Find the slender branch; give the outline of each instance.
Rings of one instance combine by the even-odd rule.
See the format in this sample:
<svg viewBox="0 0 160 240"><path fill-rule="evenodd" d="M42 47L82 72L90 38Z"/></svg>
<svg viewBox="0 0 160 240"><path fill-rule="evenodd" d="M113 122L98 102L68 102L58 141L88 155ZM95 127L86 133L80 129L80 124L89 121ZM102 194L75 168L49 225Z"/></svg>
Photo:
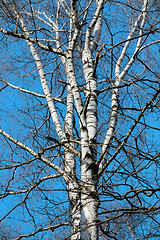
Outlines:
<svg viewBox="0 0 160 240"><path fill-rule="evenodd" d="M39 94L35 92L33 92L29 90L22 88L18 86L16 86L12 84L7 81L0 78L0 82L1 81L5 83L9 86L13 88L14 89L20 90L22 92L26 92L24 93L30 94L34 96L42 98L46 98L45 95ZM54 101L60 102L62 103L64 102L60 99L55 97L52 97Z"/></svg>
<svg viewBox="0 0 160 240"><path fill-rule="evenodd" d="M146 103L146 104L132 126L126 135L123 141L119 147L118 147L116 151L109 160L105 163L103 167L99 172L99 177L103 174L105 170L109 165L115 158L119 153L127 141L129 137L130 137L132 132L135 128L139 122L139 119L140 121L141 117L143 117L145 112L148 108L149 105L151 105L159 94L160 92L160 88L159 88L156 93L148 103ZM99 159L100 162L102 157L103 159L103 155L101 155Z"/></svg>
<svg viewBox="0 0 160 240"><path fill-rule="evenodd" d="M68 226L71 224L67 223L59 223L61 224L53 225L52 225L48 227L44 228L40 228L36 230L36 231L29 234L22 235L17 238L12 239L14 240L19 240L23 238L28 238L34 236L38 233L50 230L52 232L56 229L63 226Z"/></svg>
<svg viewBox="0 0 160 240"><path fill-rule="evenodd" d="M0 134L1 134L9 140L21 148L27 151L28 152L37 159L41 159L40 160L48 165L57 171L59 174L64 175L65 175L65 172L59 167L45 158L46 157L41 156L41 158L38 153L37 153L29 147L26 145L17 140L11 136L3 130L0 127Z"/></svg>
<svg viewBox="0 0 160 240"><path fill-rule="evenodd" d="M110 146L110 142L113 136L117 122L118 107L119 103L118 104L119 92L119 87L123 78L135 60L135 57L137 54L141 45L142 39L142 37L139 37L137 43L135 50L132 56L124 69L120 73L121 67L121 65L124 58L127 50L131 41L131 39L138 26L141 20L140 31L140 35L142 34L142 30L144 26L146 18L146 12L148 0L144 0L142 13L140 14L128 36L127 40L128 40L125 44L120 55L120 56L117 61L115 68L115 76L116 78L114 86L116 86L117 87L113 89L111 104L111 111L110 116L109 125L104 141L99 159L100 167L99 166L100 172L102 168L103 170L103 165L105 165L105 161L104 157L107 150Z"/></svg>
<svg viewBox="0 0 160 240"><path fill-rule="evenodd" d="M37 187L44 181L50 179L57 178L63 175L60 174L58 174L60 173L54 174L47 176L46 176L40 179L34 183L33 184L31 187L23 190L11 191L6 191L8 192L0 195L0 199L5 198L7 196L13 195L22 194L29 192L30 192Z"/></svg>
<svg viewBox="0 0 160 240"><path fill-rule="evenodd" d="M62 56L65 56L65 52L60 49L56 49L51 46L48 46L40 42L26 34L23 34L9 31L4 29L5 28L0 28L0 32L1 32L6 35L7 35L21 39L25 39L25 40L35 44L43 50L55 53L56 54L58 54Z"/></svg>
<svg viewBox="0 0 160 240"><path fill-rule="evenodd" d="M100 51L101 53L102 51L105 47L105 46L109 44L103 44L99 51L99 54L97 54L97 58L101 58L100 59L104 57L106 54L106 53L115 48L118 46L123 45L121 44L128 42L129 40L129 42L136 39L139 39L139 37L148 36L149 34L153 34L153 31L154 30L149 29L148 32L143 33L140 35L133 37L132 37L128 39L123 40L106 49L103 53L103 54L100 55ZM142 46L139 50L139 51L144 50L142 49L148 46L146 45L144 46ZM157 29L154 29L155 32L160 29L160 28L155 28ZM159 43L159 40L157 40L157 43ZM152 44L156 43L156 41L151 43L154 43Z"/></svg>
<svg viewBox="0 0 160 240"><path fill-rule="evenodd" d="M98 2L98 6L95 13L93 18L88 28L86 33L85 48L89 48L90 46L91 35L92 31L96 24L98 19L102 20L101 19L101 12L103 8L105 0L101 0ZM99 26L99 21L98 24Z"/></svg>

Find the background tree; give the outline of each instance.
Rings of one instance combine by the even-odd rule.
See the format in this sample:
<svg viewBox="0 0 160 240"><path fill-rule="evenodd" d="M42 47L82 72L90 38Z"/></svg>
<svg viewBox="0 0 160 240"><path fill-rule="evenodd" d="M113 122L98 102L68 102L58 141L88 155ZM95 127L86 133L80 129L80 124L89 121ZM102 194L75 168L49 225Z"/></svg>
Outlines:
<svg viewBox="0 0 160 240"><path fill-rule="evenodd" d="M15 238L17 236L18 236L19 233L18 232L17 226L14 228L12 223L12 226L7 224L6 222L4 223L2 224L1 222L0 227L0 240L9 240Z"/></svg>
<svg viewBox="0 0 160 240"><path fill-rule="evenodd" d="M31 0L27 1L1 0L1 26L0 30L2 47L1 54L2 59L1 68L1 161L0 168L2 172L1 195L3 209L1 220L8 219L14 219L16 224L21 224L22 232L16 239L30 238L41 239L69 239L73 240L122 239L159 239L160 234L159 227L159 182L159 75L159 1L150 0L130 1L81 0L37 1Z"/></svg>

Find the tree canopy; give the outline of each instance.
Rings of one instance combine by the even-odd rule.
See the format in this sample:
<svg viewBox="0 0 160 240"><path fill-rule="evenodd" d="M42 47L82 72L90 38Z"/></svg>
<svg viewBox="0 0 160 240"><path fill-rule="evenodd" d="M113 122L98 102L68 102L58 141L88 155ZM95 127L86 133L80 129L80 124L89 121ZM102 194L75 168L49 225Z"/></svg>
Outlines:
<svg viewBox="0 0 160 240"><path fill-rule="evenodd" d="M160 43L159 37L160 29L160 13L159 0L122 0L118 1L96 0L35 0L0 0L0 16L1 20L0 33L1 42L0 111L0 167L1 173L0 194L2 210L0 216L1 221L14 222L18 226L14 239L43 239L100 240L111 239L126 240L159 239L160 233L159 227L160 215L160 181L159 177L160 169L160 133L160 105L159 101L160 87L160 65L159 61Z"/></svg>

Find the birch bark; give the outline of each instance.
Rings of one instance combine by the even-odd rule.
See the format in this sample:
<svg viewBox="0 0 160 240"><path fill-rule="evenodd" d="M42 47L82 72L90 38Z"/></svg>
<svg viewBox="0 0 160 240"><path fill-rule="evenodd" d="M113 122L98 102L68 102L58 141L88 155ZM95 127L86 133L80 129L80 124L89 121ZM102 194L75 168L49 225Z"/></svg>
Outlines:
<svg viewBox="0 0 160 240"><path fill-rule="evenodd" d="M77 178L76 177L76 160L74 154L66 149L65 150L65 160L64 164L66 173L74 177L74 182L68 182L67 185L68 195L70 203L71 213L72 222L71 229L71 240L79 240L80 238L80 224L81 220L80 205L80 189ZM72 79L70 75L70 70L69 66L70 66L68 61L63 62L66 70L67 84L67 104L65 122L65 133L68 137L68 141L73 140L73 131L74 111L74 100L72 91L71 86L71 81ZM74 143L71 143L72 147L74 148ZM70 45L72 46L71 39L70 37ZM72 22L71 25L72 27Z"/></svg>
<svg viewBox="0 0 160 240"><path fill-rule="evenodd" d="M80 222L81 218L80 209L80 196L79 187L78 183L76 179L76 162L74 154L66 149L65 150L65 155L64 164L65 172L69 175L73 176L74 180L74 182L67 182L67 187L71 210L72 225L71 228L71 240L76 240L80 239ZM74 109L73 96L70 84L70 80L68 77L67 83L68 81L67 90L67 104L65 122L65 133L68 137L68 141L73 140L73 127ZM74 143L72 143L72 147L74 148Z"/></svg>
<svg viewBox="0 0 160 240"><path fill-rule="evenodd" d="M97 122L97 84L96 79L93 75L94 70L92 62L91 50L88 48L84 49L82 58L83 62L83 69L86 82L86 95L85 114L86 124L88 135L88 139L85 140L88 141L89 150L90 150L87 154L83 154L84 150L82 146L82 157L81 176L82 192L81 196L83 212L82 215L83 221L87 223L87 228L84 232L84 238L81 239L96 240L98 239L98 202L96 185L97 183L97 175L98 169L96 169L96 160L97 156L95 144L96 144ZM82 130L81 137L83 133Z"/></svg>
<svg viewBox="0 0 160 240"><path fill-rule="evenodd" d="M86 100L84 108L86 124L88 136L88 145L90 150L87 154L83 154L84 150L82 146L82 156L81 177L82 191L81 195L82 207L83 210L82 215L83 220L87 224L83 226L87 228L82 233L82 239L93 240L98 240L98 204L99 206L97 191L97 177L98 169L96 163L97 157L96 140L98 119L97 118L97 80L94 74L94 69L92 56L92 52L97 48L99 41L101 32L102 22L102 12L104 1L97 1L97 9L94 16L92 21L87 30L86 35L85 46L82 54L83 70L86 83ZM91 36L93 30L93 36Z"/></svg>
<svg viewBox="0 0 160 240"><path fill-rule="evenodd" d="M58 135L62 142L67 140L70 146L74 149L74 144L70 144L70 140L73 140L73 116L74 112L73 101L73 95L71 90L70 81L70 75L67 74L67 80L68 84L67 93L67 104L65 122L65 132L63 131L58 114L57 113L48 85L45 73L41 61L38 54L36 50L31 42L27 41L27 43L36 63L40 76L41 82L51 115ZM75 240L80 239L80 199L79 188L78 184L76 180L75 158L74 153L67 148L64 147L65 152L64 163L64 170L67 176L72 176L72 181L68 180L68 178L64 178L66 182L71 209L72 222L71 231L71 240ZM18 16L20 20L25 33L29 36L28 30L25 25L23 19L19 16ZM57 38L57 48L60 48L59 41L59 27L57 22L56 28L57 32L56 36ZM63 56L61 59L66 69L68 63Z"/></svg>
<svg viewBox="0 0 160 240"><path fill-rule="evenodd" d="M81 220L80 205L80 190L77 178L76 177L76 161L74 153L69 151L65 147L64 168L64 169L67 174L68 175L73 177L74 181L70 181L66 182L67 186L68 196L70 204L71 214L71 240L79 240L80 238L80 224ZM66 106L65 127L65 133L67 137L69 142L74 140L73 139L73 132L74 110L74 100L71 86L73 77L72 79L70 72L70 62L67 60L73 57L71 53L70 57L66 58L61 56L61 60L64 66L67 80L67 95ZM76 1L74 2L71 1L72 14L72 18L70 20L69 42L69 49L73 50L75 46L72 38L73 22L74 22L76 26L77 16L77 8ZM58 4L57 14L56 21L56 40L57 48L58 50L61 46L60 45L59 26L58 20L60 8L61 6L59 2ZM72 141L71 145L74 149L74 144Z"/></svg>
<svg viewBox="0 0 160 240"><path fill-rule="evenodd" d="M94 162L92 154L89 145L89 140L87 128L86 118L86 114L83 107L82 101L77 84L75 76L74 69L72 51L68 51L68 54L66 60L67 73L67 77L70 81L72 91L79 118L80 129L81 139L81 154L82 152L81 161L81 188L82 218L82 222L81 229L86 228L86 230L82 231L81 234L80 238L83 239L97 239L98 235L97 218L97 203L96 188L95 179L93 179L95 175L93 168L95 162Z"/></svg>

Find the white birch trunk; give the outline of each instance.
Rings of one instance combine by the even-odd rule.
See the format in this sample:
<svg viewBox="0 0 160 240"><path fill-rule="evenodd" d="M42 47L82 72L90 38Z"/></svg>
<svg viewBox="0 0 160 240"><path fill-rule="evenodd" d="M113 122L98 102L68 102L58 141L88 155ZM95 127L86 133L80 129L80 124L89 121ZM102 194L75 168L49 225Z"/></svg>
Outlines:
<svg viewBox="0 0 160 240"><path fill-rule="evenodd" d="M49 110L56 129L56 131L60 139L63 141L65 140L65 135L60 122L59 116L58 116L56 108L51 94L49 88L47 81L45 72L40 58L34 46L33 47L33 43L28 40L26 40L27 43L31 53L35 61L39 74L41 82L42 87L45 95L45 97L47 101ZM15 12L22 26L24 33L28 36L29 36L29 32L26 26L25 25L24 21L21 16L18 15L16 11Z"/></svg>
<svg viewBox="0 0 160 240"><path fill-rule="evenodd" d="M95 146L96 142L97 120L97 99L96 82L92 75L93 75L93 69L90 61L85 62L84 60L85 64L84 65L84 72L87 78L86 88L88 89L86 100L86 106L85 104L86 112L86 125L88 132L87 140L85 137L85 133L83 129L81 129L81 143L82 155L81 176L81 180L82 190L81 194L82 208L82 218L84 223L85 221L84 227L87 228L82 234L82 239L93 240L98 240L98 228L97 223L98 215L98 204L96 184L97 177L97 173L98 169L95 169L96 159L96 148ZM84 58L87 57L88 51L85 56ZM87 144L87 147L84 145Z"/></svg>
<svg viewBox="0 0 160 240"><path fill-rule="evenodd" d="M96 183L93 176L94 176L93 164L91 162L93 161L92 156L88 155L86 155L84 159L82 157L81 176L81 192L82 212L82 230L84 227L84 229L81 234L81 239L84 240L98 240L98 206L99 202L98 201L97 194Z"/></svg>
<svg viewBox="0 0 160 240"><path fill-rule="evenodd" d="M71 240L80 240L80 224L81 220L80 205L80 189L75 176L76 175L75 170L75 159L74 155L67 150L65 150L64 169L67 175L72 177L75 180L66 182L67 186L68 196L70 204L71 214L71 220L72 218L71 225Z"/></svg>
<svg viewBox="0 0 160 240"><path fill-rule="evenodd" d="M48 85L45 73L40 59L38 54L36 50L31 42L27 41L27 43L31 52L33 56L38 69L42 85L47 102L57 133L61 141L66 141L66 135L70 136L70 140L73 140L73 96L70 85L68 85L67 98L67 105L65 123L65 134L64 132L61 125L60 120L55 107L50 91ZM80 209L80 200L79 187L75 177L75 157L73 152L68 149L67 150L64 146L65 151L64 168L66 175L71 177L73 181L69 181L66 177L65 180L67 185L67 189L70 203L71 207L72 224L71 229L71 240L79 240L80 238L80 222L81 218ZM21 18L21 22L24 29L25 33L29 35L28 31L24 24L23 20ZM64 65L68 62L66 62L64 57L62 57L62 61ZM59 42L59 36L57 33L57 47L59 47L58 40ZM70 84L70 77L67 73L68 84ZM74 145L70 144L73 148L74 150ZM57 27L58 29L58 24Z"/></svg>
<svg viewBox="0 0 160 240"><path fill-rule="evenodd" d="M81 220L80 205L80 189L78 183L76 179L76 162L74 154L66 149L65 150L64 168L66 173L66 174L71 176L74 178L74 182L67 182L67 188L69 200L70 201L71 213L72 222L71 229L71 240L80 240L80 224ZM70 84L70 80L67 66L66 65L67 84L68 82L67 89L67 105L65 121L65 132L68 137L68 141L73 140L73 128L74 108L74 101L72 92ZM72 142L72 146L74 149L74 145Z"/></svg>
<svg viewBox="0 0 160 240"><path fill-rule="evenodd" d="M98 15L98 18L95 25L92 38L94 38L91 40L90 47L91 52L95 51L98 46L100 40L102 27L102 19L103 9L101 9L101 10ZM100 8L98 7L102 8L102 3L101 1L97 0L97 7Z"/></svg>
<svg viewBox="0 0 160 240"><path fill-rule="evenodd" d="M94 162L95 164L89 145L89 139L87 130L86 115L83 106L81 98L77 84L74 71L73 60L72 52L68 52L68 55L66 61L67 75L67 79L69 79L74 99L78 114L79 118L80 129L81 139L81 151L82 155L81 160L81 189L82 217L82 221L81 228L86 228L86 230L82 231L80 237L80 239L89 240L93 240L98 238L97 215L97 211L98 207L96 192L96 186L94 178L95 174L93 170ZM79 214L78 211L77 214Z"/></svg>
<svg viewBox="0 0 160 240"><path fill-rule="evenodd" d="M80 203L80 190L79 185L76 178L76 164L75 155L71 152L68 149L64 148L65 152L64 163L64 169L67 175L69 175L73 177L74 181L70 181L66 182L71 212L71 240L80 240L80 224L81 220ZM68 58L61 57L61 60L65 68L65 71L67 79L67 103L65 121L65 133L68 137L68 141L73 140L73 129L74 107L74 100L71 85L73 77L71 77L70 70L70 61L67 60ZM59 29L58 18L60 7L60 3L58 3L57 15L56 20L56 28L57 30L56 35L57 43L56 41L57 47L57 49L60 48L60 42ZM72 48L72 34L71 36L72 28L72 24L73 20L71 18L70 20L70 24L69 43L69 47ZM76 11L74 7L75 12L74 10L72 14L73 15L73 19L76 21L75 17ZM70 143L73 148L74 148L74 144ZM70 55L69 59L71 58L72 60L72 55Z"/></svg>
<svg viewBox="0 0 160 240"><path fill-rule="evenodd" d="M85 46L82 54L83 70L86 83L86 100L84 108L84 116L86 123L87 131L88 135L88 139L84 139L88 142L89 147L89 151L86 153L82 143L82 156L81 177L82 193L81 191L82 211L82 222L85 229L82 233L82 239L89 240L98 240L99 236L98 231L98 208L99 204L96 185L97 183L97 175L98 171L96 163L97 158L96 139L98 119L97 118L97 80L94 74L94 69L92 56L92 52L97 48L99 41L101 33L102 22L102 10L104 1L97 1L97 9L94 16L92 21L86 33L86 37ZM93 34L92 38L90 37L93 29ZM83 135L83 129L81 132L81 138Z"/></svg>
<svg viewBox="0 0 160 240"><path fill-rule="evenodd" d="M86 107L85 105L86 110L87 128L88 132L89 140L91 144L96 142L97 124L97 81L95 77L94 75L93 77L94 71L91 53L90 49L84 49L83 54L83 59L82 57L83 63L83 69L86 82Z"/></svg>

